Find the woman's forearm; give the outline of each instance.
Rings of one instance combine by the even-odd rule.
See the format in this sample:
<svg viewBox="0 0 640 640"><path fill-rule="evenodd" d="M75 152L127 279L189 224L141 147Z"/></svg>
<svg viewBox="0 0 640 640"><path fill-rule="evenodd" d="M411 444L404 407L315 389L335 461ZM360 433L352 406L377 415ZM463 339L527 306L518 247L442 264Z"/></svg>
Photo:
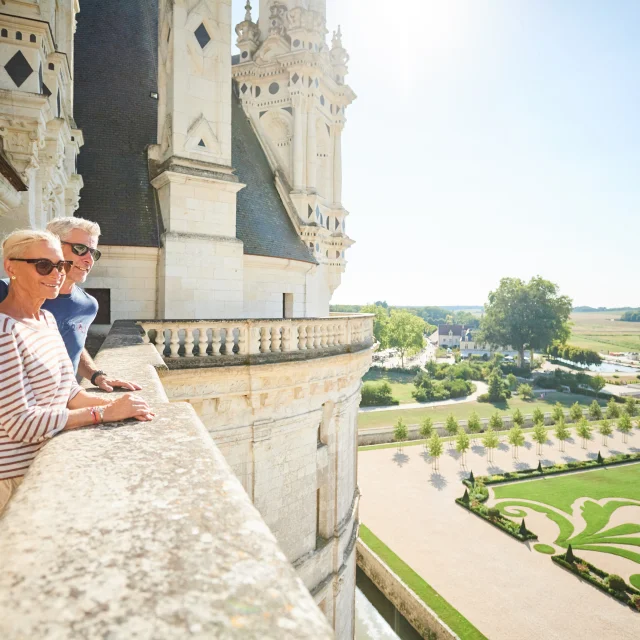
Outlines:
<svg viewBox="0 0 640 640"><path fill-rule="evenodd" d="M62 431L93 425L96 424L94 417L89 408L84 408L80 409L75 409L69 410L67 421Z"/></svg>
<svg viewBox="0 0 640 640"><path fill-rule="evenodd" d="M111 404L113 400L108 400L99 396L90 394L83 390L77 393L67 404L67 408L71 410L82 409L98 406L105 406Z"/></svg>

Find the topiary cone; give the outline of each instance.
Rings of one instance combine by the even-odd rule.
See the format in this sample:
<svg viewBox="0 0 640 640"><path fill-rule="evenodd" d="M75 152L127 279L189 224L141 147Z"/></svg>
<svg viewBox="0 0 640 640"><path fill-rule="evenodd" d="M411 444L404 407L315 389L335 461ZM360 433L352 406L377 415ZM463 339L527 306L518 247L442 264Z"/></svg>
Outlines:
<svg viewBox="0 0 640 640"><path fill-rule="evenodd" d="M465 490L462 500L465 504L468 504L469 502L469 494L467 489L465 487Z"/></svg>
<svg viewBox="0 0 640 640"><path fill-rule="evenodd" d="M565 554L565 561L569 563L574 563L576 559L573 553L571 544L569 544L568 548Z"/></svg>
<svg viewBox="0 0 640 640"><path fill-rule="evenodd" d="M597 463L599 464L603 464L604 462L604 460L599 450L597 458Z"/></svg>
<svg viewBox="0 0 640 640"><path fill-rule="evenodd" d="M527 535L528 531L526 527L524 518L523 517L519 530L520 535L525 536Z"/></svg>
<svg viewBox="0 0 640 640"><path fill-rule="evenodd" d="M543 473L543 469L541 463L541 461L540 460L537 468L537 472L541 474Z"/></svg>
<svg viewBox="0 0 640 640"><path fill-rule="evenodd" d="M472 470L468 479L472 486L475 485L475 480L474 475Z"/></svg>

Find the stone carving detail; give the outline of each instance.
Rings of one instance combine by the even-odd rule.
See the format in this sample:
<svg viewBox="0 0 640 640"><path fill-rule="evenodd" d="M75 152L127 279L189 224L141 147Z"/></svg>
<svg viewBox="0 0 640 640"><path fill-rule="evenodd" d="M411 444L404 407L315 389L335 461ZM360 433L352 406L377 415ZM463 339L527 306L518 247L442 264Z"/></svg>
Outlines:
<svg viewBox="0 0 640 640"><path fill-rule="evenodd" d="M237 42L238 46L247 45L247 48L253 51L258 47L260 39L260 31L258 25L252 21L251 12L251 5L249 1L245 6L246 13L244 21L239 23L235 28L235 31L238 37Z"/></svg>
<svg viewBox="0 0 640 640"><path fill-rule="evenodd" d="M295 7L288 11L286 19L287 30L298 29L302 29L324 37L327 32L326 27L326 22L324 16L318 12L304 9L300 7Z"/></svg>
<svg viewBox="0 0 640 640"><path fill-rule="evenodd" d="M346 66L350 58L347 52L342 45L342 35L340 26L339 25L337 31L333 32L332 45L330 56L332 65L337 66Z"/></svg>
<svg viewBox="0 0 640 640"><path fill-rule="evenodd" d="M270 7L269 26L269 36L277 35L275 36L285 37L287 32L286 26L287 20L287 7L283 4L275 3Z"/></svg>

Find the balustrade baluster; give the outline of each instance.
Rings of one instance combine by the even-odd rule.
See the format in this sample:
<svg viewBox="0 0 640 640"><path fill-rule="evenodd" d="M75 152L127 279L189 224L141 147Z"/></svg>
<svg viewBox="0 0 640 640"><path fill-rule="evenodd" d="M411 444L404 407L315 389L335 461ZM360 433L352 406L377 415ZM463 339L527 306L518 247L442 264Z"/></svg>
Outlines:
<svg viewBox="0 0 640 640"><path fill-rule="evenodd" d="M298 351L305 351L307 348L307 329L305 325L298 325Z"/></svg>
<svg viewBox="0 0 640 640"><path fill-rule="evenodd" d="M328 329L327 325L323 323L320 326L321 348L327 348L328 346Z"/></svg>
<svg viewBox="0 0 640 640"><path fill-rule="evenodd" d="M314 338L315 331L315 327L313 324L309 324L306 326L307 346L307 350L313 350L315 347L315 336Z"/></svg>
<svg viewBox="0 0 640 640"><path fill-rule="evenodd" d="M193 336L194 328L192 327L185 327L185 357L189 358L194 356L193 352L194 348L194 334Z"/></svg>
<svg viewBox="0 0 640 640"><path fill-rule="evenodd" d="M260 328L252 325L250 328L250 337L249 354L251 355L260 353Z"/></svg>
<svg viewBox="0 0 640 640"><path fill-rule="evenodd" d="M180 329L177 327L170 329L170 358L179 358L179 346L180 348L179 339L179 333Z"/></svg>
<svg viewBox="0 0 640 640"><path fill-rule="evenodd" d="M247 355L249 346L248 344L247 335L248 327L246 323L238 328L238 355Z"/></svg>
<svg viewBox="0 0 640 640"><path fill-rule="evenodd" d="M291 352L291 341L292 325L289 323L282 327L282 352Z"/></svg>
<svg viewBox="0 0 640 640"><path fill-rule="evenodd" d="M200 326L198 330L199 330L199 338L198 342L199 356L202 357L207 356L208 342L208 330L205 326Z"/></svg>
<svg viewBox="0 0 640 640"><path fill-rule="evenodd" d="M315 323L314 328L314 348L317 349L321 349L322 347L322 330L321 325Z"/></svg>
<svg viewBox="0 0 640 640"><path fill-rule="evenodd" d="M214 327L212 330L212 356L217 357L221 355L221 329Z"/></svg>
<svg viewBox="0 0 640 640"><path fill-rule="evenodd" d="M260 344L260 353L266 353L270 351L271 335L270 329L264 325L260 330L260 337L261 335Z"/></svg>
<svg viewBox="0 0 640 640"><path fill-rule="evenodd" d="M281 351L281 327L277 325L271 328L271 351L276 352Z"/></svg>
<svg viewBox="0 0 640 640"><path fill-rule="evenodd" d="M158 352L162 357L164 355L165 345L165 340L164 327L161 326L156 330L155 345Z"/></svg>
<svg viewBox="0 0 640 640"><path fill-rule="evenodd" d="M143 331L142 337L143 341L144 344L148 344L150 343L149 332L150 331L154 329L156 327L148 327L144 325L140 325Z"/></svg>
<svg viewBox="0 0 640 640"><path fill-rule="evenodd" d="M331 347L335 346L336 342L336 327L335 322L329 321L328 325L328 346Z"/></svg>

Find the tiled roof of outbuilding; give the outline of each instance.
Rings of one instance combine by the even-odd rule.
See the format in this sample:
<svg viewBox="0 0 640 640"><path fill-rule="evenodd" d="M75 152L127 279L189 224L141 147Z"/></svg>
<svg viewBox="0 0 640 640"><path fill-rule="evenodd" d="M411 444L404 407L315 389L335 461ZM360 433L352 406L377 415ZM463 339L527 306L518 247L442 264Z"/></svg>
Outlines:
<svg viewBox="0 0 640 640"><path fill-rule="evenodd" d="M75 41L75 118L83 131L85 142L78 157L78 170L84 181L77 215L98 222L102 230L101 243L109 245L160 246L161 220L156 207L154 190L148 179L147 146L156 143L158 101L149 95L157 90L157 1L133 2L129 0L82 0Z"/></svg>

